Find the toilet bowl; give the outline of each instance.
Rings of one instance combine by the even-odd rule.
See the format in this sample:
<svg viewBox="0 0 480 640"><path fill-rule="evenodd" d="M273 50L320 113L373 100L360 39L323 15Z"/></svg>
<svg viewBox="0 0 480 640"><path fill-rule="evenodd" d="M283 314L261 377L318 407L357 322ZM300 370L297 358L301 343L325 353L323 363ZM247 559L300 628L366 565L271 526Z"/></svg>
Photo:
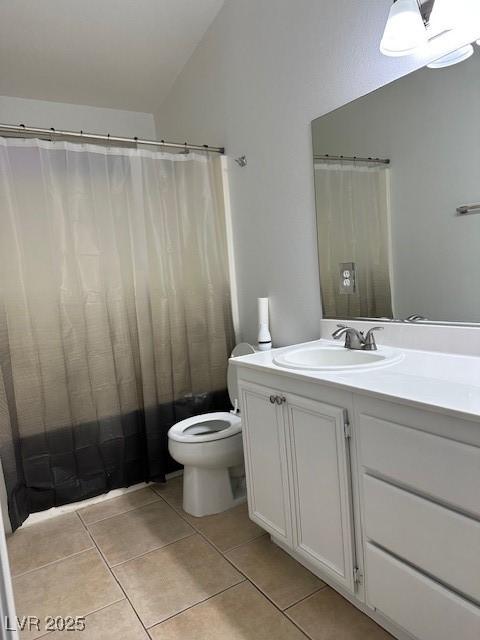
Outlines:
<svg viewBox="0 0 480 640"><path fill-rule="evenodd" d="M230 399L235 409L231 412L214 412L192 417L181 421L172 426L168 433L168 442L169 452L172 458L184 466L183 483L183 510L190 514L199 517L221 512L234 506L245 500L245 490L241 417L237 413L238 399L238 388L235 368L229 365L227 380ZM253 347L245 342L236 346L231 355L235 357L254 353Z"/></svg>

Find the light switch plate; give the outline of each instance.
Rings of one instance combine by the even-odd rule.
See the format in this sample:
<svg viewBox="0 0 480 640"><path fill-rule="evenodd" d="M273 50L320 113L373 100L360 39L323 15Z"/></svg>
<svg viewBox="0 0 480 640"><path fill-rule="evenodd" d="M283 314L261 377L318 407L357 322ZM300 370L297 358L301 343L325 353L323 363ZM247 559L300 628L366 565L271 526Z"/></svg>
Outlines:
<svg viewBox="0 0 480 640"><path fill-rule="evenodd" d="M355 262L348 262L346 263L339 263L339 293L341 294L350 295L355 293L356 287L356 277Z"/></svg>

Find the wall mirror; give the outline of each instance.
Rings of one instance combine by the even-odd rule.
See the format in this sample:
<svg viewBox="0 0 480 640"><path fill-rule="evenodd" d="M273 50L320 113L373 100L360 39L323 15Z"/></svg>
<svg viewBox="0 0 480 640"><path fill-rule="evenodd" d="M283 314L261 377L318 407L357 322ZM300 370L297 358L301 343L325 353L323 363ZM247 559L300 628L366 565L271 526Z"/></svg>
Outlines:
<svg viewBox="0 0 480 640"><path fill-rule="evenodd" d="M438 70L423 68L312 122L313 148L320 277L324 318L376 318L423 322L480 323L480 54L477 48L472 58L458 65Z"/></svg>

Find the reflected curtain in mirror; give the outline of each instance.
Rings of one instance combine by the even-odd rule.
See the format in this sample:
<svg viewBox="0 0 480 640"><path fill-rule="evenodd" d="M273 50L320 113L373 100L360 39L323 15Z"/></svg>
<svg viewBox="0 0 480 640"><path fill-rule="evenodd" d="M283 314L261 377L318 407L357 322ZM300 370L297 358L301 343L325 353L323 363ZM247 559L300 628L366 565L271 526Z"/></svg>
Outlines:
<svg viewBox="0 0 480 640"><path fill-rule="evenodd" d="M6 477L13 526L19 525L28 513L93 496L113 488L153 479L161 480L176 467L168 455L166 434L172 423L196 413L229 407L225 394L227 362L233 343L220 159L198 154L181 155L36 140L0 139L0 453Z"/></svg>
<svg viewBox="0 0 480 640"><path fill-rule="evenodd" d="M315 181L319 259L323 311L324 317L392 317L389 257L389 219L388 168L377 164L334 163L327 161L315 161ZM341 287L342 263L354 263L355 273L355 290L347 294Z"/></svg>

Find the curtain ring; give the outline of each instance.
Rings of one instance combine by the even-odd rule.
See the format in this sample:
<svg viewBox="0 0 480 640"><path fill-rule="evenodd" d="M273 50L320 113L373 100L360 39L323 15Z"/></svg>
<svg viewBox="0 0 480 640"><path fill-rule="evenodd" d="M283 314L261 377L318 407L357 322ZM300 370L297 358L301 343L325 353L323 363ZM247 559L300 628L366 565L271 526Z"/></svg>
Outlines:
<svg viewBox="0 0 480 640"><path fill-rule="evenodd" d="M53 127L51 127L50 130L52 133L50 135L50 142L53 143L55 142L54 137L53 139L53 135L55 132L55 128Z"/></svg>

